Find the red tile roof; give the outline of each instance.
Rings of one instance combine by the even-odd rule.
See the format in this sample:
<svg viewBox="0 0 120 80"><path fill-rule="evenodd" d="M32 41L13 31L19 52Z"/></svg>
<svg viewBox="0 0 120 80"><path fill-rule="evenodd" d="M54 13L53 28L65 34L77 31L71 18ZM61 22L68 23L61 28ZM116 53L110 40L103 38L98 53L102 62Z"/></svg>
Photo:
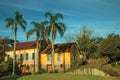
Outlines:
<svg viewBox="0 0 120 80"><path fill-rule="evenodd" d="M73 46L75 47L76 43L63 43L61 44L55 44L54 47L55 52L66 52L70 51ZM46 48L41 52L44 53L51 53L51 45L48 45L47 48Z"/></svg>
<svg viewBox="0 0 120 80"><path fill-rule="evenodd" d="M27 42L17 43L16 46L16 50L20 50L29 49L36 48L36 41L30 41L32 42ZM8 51L12 51L14 48L14 46L13 46L9 48ZM42 39L42 44L44 42Z"/></svg>

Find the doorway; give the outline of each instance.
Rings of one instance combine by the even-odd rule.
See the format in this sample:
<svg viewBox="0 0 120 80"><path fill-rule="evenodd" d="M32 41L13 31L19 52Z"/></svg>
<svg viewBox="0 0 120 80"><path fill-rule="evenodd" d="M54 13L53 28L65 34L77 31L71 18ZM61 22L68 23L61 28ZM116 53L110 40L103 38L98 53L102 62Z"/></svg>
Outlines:
<svg viewBox="0 0 120 80"><path fill-rule="evenodd" d="M47 72L49 73L52 69L52 65L51 64L47 64Z"/></svg>

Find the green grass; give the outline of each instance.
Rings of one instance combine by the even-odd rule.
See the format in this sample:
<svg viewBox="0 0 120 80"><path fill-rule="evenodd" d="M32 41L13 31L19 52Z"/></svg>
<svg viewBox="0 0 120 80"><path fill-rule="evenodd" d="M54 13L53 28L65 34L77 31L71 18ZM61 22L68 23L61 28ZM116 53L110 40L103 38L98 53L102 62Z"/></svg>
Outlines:
<svg viewBox="0 0 120 80"><path fill-rule="evenodd" d="M8 77L0 78L0 80L16 80L21 77L23 76L12 76Z"/></svg>
<svg viewBox="0 0 120 80"><path fill-rule="evenodd" d="M69 74L61 74L59 73L55 74L51 73L53 74L37 74L33 75L21 76L12 77L6 78L1 79L3 80L104 80L104 77L97 76L83 75Z"/></svg>

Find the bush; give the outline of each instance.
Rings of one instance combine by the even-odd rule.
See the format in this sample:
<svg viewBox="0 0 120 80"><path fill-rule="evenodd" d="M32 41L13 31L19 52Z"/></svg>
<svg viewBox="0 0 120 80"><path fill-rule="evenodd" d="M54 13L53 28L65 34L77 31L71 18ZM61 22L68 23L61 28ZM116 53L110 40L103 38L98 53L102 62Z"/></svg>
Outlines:
<svg viewBox="0 0 120 80"><path fill-rule="evenodd" d="M1 62L0 65L0 76L11 75L12 74L13 66L13 61L11 57L8 61L9 62ZM15 66L15 74L20 75L21 73L19 68L17 64Z"/></svg>
<svg viewBox="0 0 120 80"><path fill-rule="evenodd" d="M0 65L0 76L4 76L9 69L8 64L7 62L1 62Z"/></svg>
<svg viewBox="0 0 120 80"><path fill-rule="evenodd" d="M82 65L84 65L88 62L84 60L80 60L79 63L79 67Z"/></svg>
<svg viewBox="0 0 120 80"><path fill-rule="evenodd" d="M39 73L45 73L46 72L45 69L41 68L39 71Z"/></svg>
<svg viewBox="0 0 120 80"><path fill-rule="evenodd" d="M41 74L46 72L45 69L41 68L40 70L39 68L39 72L35 72L35 74Z"/></svg>
<svg viewBox="0 0 120 80"><path fill-rule="evenodd" d="M111 65L106 65L100 68L100 69L106 73L112 76L116 77L120 76L119 72L117 70L113 69Z"/></svg>
<svg viewBox="0 0 120 80"><path fill-rule="evenodd" d="M98 64L102 66L108 63L110 59L107 57L106 58L102 58L94 59L89 59L88 62L87 60L88 64Z"/></svg>
<svg viewBox="0 0 120 80"><path fill-rule="evenodd" d="M56 71L51 71L48 73L58 73L58 70L54 70Z"/></svg>

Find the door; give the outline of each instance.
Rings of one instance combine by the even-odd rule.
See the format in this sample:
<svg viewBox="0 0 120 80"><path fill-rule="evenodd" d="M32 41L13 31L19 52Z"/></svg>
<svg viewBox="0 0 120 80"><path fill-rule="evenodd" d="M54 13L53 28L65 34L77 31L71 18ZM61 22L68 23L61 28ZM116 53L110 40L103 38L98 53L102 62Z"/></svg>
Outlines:
<svg viewBox="0 0 120 80"><path fill-rule="evenodd" d="M47 66L47 72L49 73L52 69L52 65L50 64L48 65Z"/></svg>

